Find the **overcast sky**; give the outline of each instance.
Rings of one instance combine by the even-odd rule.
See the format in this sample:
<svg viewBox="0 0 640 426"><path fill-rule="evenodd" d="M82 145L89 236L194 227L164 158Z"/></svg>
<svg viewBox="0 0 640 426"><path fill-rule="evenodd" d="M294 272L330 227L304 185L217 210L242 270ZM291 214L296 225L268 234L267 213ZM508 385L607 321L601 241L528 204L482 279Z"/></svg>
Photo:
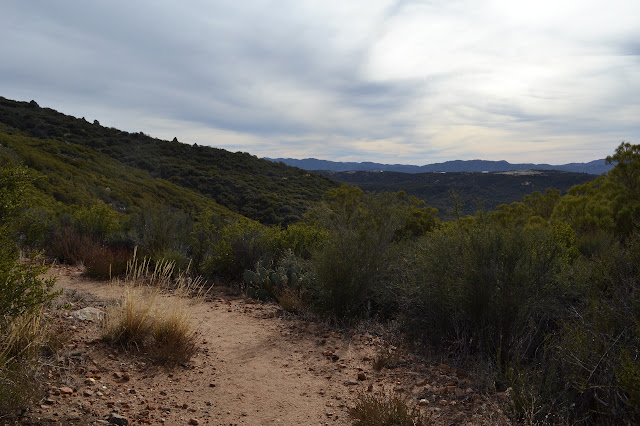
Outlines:
<svg viewBox="0 0 640 426"><path fill-rule="evenodd" d="M640 1L636 0L415 0L277 0L99 1L3 0L0 4L0 96L18 100L36 100L40 105L126 131L141 131L156 137L249 152L258 156L421 164L458 159L478 159L557 163L588 161L609 155L622 140L640 144Z"/></svg>

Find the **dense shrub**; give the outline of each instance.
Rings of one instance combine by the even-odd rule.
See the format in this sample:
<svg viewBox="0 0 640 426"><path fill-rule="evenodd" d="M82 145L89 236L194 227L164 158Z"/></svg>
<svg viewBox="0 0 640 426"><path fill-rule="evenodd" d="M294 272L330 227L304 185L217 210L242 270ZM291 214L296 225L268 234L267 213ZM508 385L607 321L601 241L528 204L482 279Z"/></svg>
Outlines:
<svg viewBox="0 0 640 426"><path fill-rule="evenodd" d="M571 396L565 403L553 408L557 411L561 409L575 419L583 419L598 423L632 424L640 422L640 235L636 235L622 247L613 247L595 257L581 277L586 285L587 297L584 306L570 311L570 315L563 323L562 329L554 338L548 349L549 355L557 366L556 376L561 383L555 383L557 389L567 386L566 393Z"/></svg>
<svg viewBox="0 0 640 426"><path fill-rule="evenodd" d="M212 243L202 260L200 270L209 277L218 277L231 280L240 280L245 270L253 270L257 262L265 262L269 263L281 256L283 250L280 243L281 229L274 227L266 227L256 222L246 221L238 221L211 232Z"/></svg>
<svg viewBox="0 0 640 426"><path fill-rule="evenodd" d="M451 226L436 232L422 240L417 246L416 267L410 274L405 303L409 330L434 343L455 343L456 349L468 353L483 353L492 356L524 356L534 353L543 344L545 331L564 310L563 298L571 291L561 281L561 275L568 265L572 253L571 238L563 236L562 229L555 231L544 227L524 228L504 228L480 217L471 227Z"/></svg>
<svg viewBox="0 0 640 426"><path fill-rule="evenodd" d="M405 202L403 194L386 194L374 195L353 187L343 186L327 193L323 204L310 213L310 219L327 231L328 237L313 253L311 265L317 284L314 288L314 300L318 309L339 318L359 316L366 312L375 313L389 311L388 305L391 300L386 293L397 284L397 276L394 272L394 266L399 262L395 257L400 254L393 249L401 239L412 237L414 232L422 233L432 229L436 222L425 228L423 222L417 220L416 211L411 209L412 205ZM425 216L431 215L432 211L424 211Z"/></svg>

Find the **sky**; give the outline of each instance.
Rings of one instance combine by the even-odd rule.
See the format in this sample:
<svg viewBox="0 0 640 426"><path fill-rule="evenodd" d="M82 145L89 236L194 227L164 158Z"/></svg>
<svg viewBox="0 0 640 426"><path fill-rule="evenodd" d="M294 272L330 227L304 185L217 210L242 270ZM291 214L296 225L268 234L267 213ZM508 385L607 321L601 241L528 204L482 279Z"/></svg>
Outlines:
<svg viewBox="0 0 640 426"><path fill-rule="evenodd" d="M95 0L3 0L0 4L0 96L21 101L37 100L38 105L123 130L146 133L154 137L251 153L260 157L315 158L338 161L364 161L419 165L450 160L482 159L556 164L589 161L610 155L622 141L640 144L640 1L636 0L414 0L181 0Z"/></svg>

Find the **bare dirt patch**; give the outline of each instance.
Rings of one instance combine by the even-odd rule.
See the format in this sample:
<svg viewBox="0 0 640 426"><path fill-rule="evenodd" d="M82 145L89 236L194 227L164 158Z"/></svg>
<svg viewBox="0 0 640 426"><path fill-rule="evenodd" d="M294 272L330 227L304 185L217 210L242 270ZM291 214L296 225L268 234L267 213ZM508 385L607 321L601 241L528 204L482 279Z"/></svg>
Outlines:
<svg viewBox="0 0 640 426"><path fill-rule="evenodd" d="M122 294L122 288L108 283L86 280L79 268L57 266L49 272L57 278L57 285L65 290L58 307L49 314L60 330L68 330L70 337L58 358L43 374L44 395L37 405L24 412L18 424L67 424L270 425L350 425L348 411L360 393L401 395L430 424L461 424L486 425L509 424L495 395L491 397L478 393L471 377L446 365L428 365L408 356L397 368L374 370L374 361L381 350L390 350L389 344L370 332L344 332L285 314L278 306L226 295L223 289L217 289L204 301L190 306L199 332L199 351L189 363L172 368L155 365L145 354L133 354L109 346L100 340L100 331L98 322L78 319L73 313L85 307L102 308Z"/></svg>

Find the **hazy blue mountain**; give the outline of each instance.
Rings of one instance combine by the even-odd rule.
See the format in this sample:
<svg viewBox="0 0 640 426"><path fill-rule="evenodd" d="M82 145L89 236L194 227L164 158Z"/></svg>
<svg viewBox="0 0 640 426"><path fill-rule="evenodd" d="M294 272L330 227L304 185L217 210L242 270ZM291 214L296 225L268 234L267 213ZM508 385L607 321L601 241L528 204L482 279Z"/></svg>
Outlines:
<svg viewBox="0 0 640 426"><path fill-rule="evenodd" d="M420 166L396 164L384 164L369 162L337 162L312 158L304 159L280 158L273 159L265 158L271 161L278 162L308 170L354 171L386 171L410 173L449 172L495 172L525 170L552 170L599 175L609 170L614 166L605 164L604 158L586 163L573 163L557 165L525 163L521 164L512 164L506 161L466 160L457 160Z"/></svg>

